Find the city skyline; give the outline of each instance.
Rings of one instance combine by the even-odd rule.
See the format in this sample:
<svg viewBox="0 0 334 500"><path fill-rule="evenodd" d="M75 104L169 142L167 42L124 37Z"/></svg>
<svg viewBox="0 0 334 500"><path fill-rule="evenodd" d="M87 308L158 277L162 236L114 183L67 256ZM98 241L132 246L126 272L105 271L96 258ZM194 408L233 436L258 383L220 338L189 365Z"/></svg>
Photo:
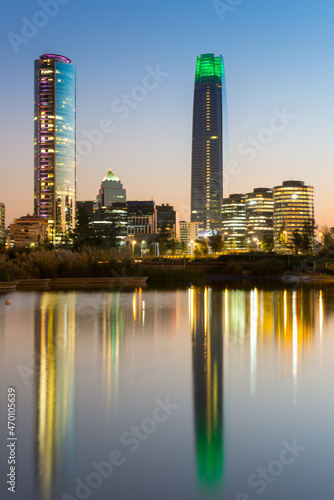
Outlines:
<svg viewBox="0 0 334 500"><path fill-rule="evenodd" d="M153 6L145 0L140 6L131 1L128 6L105 5L97 0L92 10L90 4L83 0L78 11L76 1L52 3L55 7L52 15L40 6L43 2L27 4L20 0L5 6L1 23L4 39L2 61L6 71L3 75L1 93L4 126L1 134L2 170L0 201L6 203L6 226L14 219L33 210L32 96L33 92L32 61L45 51L69 55L78 69L77 108L77 142L83 146L85 141L90 144L80 159L78 167L78 199L91 199L108 167L120 176L130 199L154 199L157 204L168 202L180 210L180 220L190 220L191 127L194 60L197 55L208 52L222 53L228 70L227 86L229 118L230 192L247 193L257 186L270 187L280 184L285 179L302 179L306 184L315 186L316 200L315 220L319 224L334 225L331 207L331 187L328 181L332 169L333 153L331 146L332 128L330 119L332 68L328 63L333 51L331 28L334 18L334 6L329 2L304 1L302 5L271 5L261 0L255 4L245 1L222 12L218 2L184 2L181 7L173 1L167 6ZM15 200L11 188L15 184Z"/></svg>

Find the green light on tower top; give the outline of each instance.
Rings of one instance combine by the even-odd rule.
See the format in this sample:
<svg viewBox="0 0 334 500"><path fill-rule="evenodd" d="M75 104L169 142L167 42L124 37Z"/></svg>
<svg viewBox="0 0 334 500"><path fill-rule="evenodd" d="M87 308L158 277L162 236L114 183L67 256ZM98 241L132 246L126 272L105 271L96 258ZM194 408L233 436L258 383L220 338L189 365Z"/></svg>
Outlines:
<svg viewBox="0 0 334 500"><path fill-rule="evenodd" d="M203 81L216 81L220 83L225 74L224 65L222 56L215 57L214 54L203 54L197 58L195 83Z"/></svg>

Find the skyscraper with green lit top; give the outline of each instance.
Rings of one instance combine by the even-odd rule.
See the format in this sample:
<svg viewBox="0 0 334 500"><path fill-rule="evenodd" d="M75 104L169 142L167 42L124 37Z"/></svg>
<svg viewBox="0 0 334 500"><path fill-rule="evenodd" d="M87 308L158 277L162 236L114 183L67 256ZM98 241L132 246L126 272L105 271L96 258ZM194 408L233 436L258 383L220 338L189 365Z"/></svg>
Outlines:
<svg viewBox="0 0 334 500"><path fill-rule="evenodd" d="M191 222L199 222L201 230L221 230L222 198L228 196L227 173L227 111L225 77L225 69L222 55L215 58L214 54L203 54L197 58L193 111L192 159L191 194Z"/></svg>

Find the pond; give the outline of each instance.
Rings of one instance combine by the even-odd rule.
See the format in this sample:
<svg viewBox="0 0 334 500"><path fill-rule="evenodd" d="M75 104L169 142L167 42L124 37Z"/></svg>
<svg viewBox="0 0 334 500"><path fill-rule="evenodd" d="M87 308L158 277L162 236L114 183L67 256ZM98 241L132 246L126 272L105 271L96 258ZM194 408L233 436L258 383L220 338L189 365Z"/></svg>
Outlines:
<svg viewBox="0 0 334 500"><path fill-rule="evenodd" d="M1 498L13 498L8 480L14 482L17 500L107 500L178 500L215 499L238 500L328 500L333 497L334 401L332 386L334 375L334 288L330 286L301 286L297 283L283 287L248 286L198 287L170 290L139 288L130 290L13 292L0 295L1 429ZM7 389L15 395L15 413L11 408L8 428ZM10 469L10 459L15 460L15 469Z"/></svg>

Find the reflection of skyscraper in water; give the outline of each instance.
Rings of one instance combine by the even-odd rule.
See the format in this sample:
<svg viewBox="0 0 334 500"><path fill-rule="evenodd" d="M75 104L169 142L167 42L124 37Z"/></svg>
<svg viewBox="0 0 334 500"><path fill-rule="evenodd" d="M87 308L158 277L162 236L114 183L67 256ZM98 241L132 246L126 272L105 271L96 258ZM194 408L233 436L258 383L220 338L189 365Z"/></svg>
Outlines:
<svg viewBox="0 0 334 500"><path fill-rule="evenodd" d="M75 357L75 294L71 293L62 295L51 293L44 293L41 298L40 308L36 309L35 336L35 395L36 399L35 410L36 440L36 467L41 500L49 500L52 496L52 492L57 486L58 478L73 480L74 442L74 397L75 389L74 385Z"/></svg>
<svg viewBox="0 0 334 500"><path fill-rule="evenodd" d="M120 300L121 296L120 292L112 293L106 295L106 299L98 319L102 351L102 381L103 389L106 395L105 401L107 402L109 412L110 410L112 401L116 402L118 398L120 359L120 354L122 349L124 338L125 324L124 309L120 304Z"/></svg>
<svg viewBox="0 0 334 500"><path fill-rule="evenodd" d="M201 485L208 487L218 486L223 474L223 343L221 313L221 293L213 291L206 286L205 290L190 288L189 293L190 317L192 336L193 375L194 409L195 428L197 459L197 468L198 480Z"/></svg>

